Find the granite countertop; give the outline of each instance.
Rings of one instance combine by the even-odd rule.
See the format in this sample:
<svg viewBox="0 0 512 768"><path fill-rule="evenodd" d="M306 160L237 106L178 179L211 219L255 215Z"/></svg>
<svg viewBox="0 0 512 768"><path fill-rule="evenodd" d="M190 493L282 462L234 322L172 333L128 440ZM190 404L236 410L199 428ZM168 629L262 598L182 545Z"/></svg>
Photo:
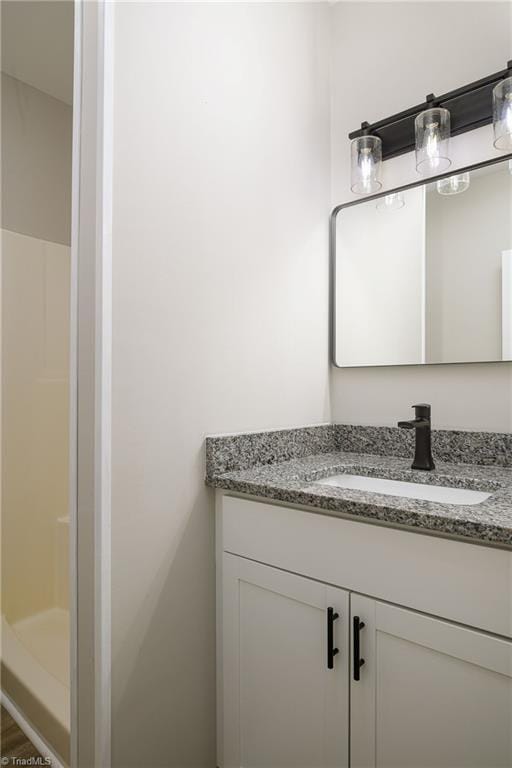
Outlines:
<svg viewBox="0 0 512 768"><path fill-rule="evenodd" d="M325 425L321 434L308 435L305 440L296 431L269 433L248 443L248 436L209 439L213 441L207 448L207 484L224 490L312 508L324 514L357 517L363 520L416 529L466 539L472 542L512 547L512 471L503 459L500 466L489 464L491 450L474 452L475 444L482 443L482 433L463 433L467 451L456 455L463 460L472 458L483 463L450 463L436 458L436 469L431 472L419 472L410 468L411 457L377 455L339 449L339 433L329 434ZM458 505L419 500L318 484L317 480L341 473L364 475L404 481L464 488L488 492L492 496L476 505ZM226 460L226 447L230 452L234 447L241 451L241 459ZM281 446L285 445L287 437L291 439L284 454L270 440L281 439ZM259 463L262 445L266 450L264 463ZM478 435L477 443L471 444L470 434ZM274 457L268 445L274 446ZM310 447L317 449L308 455ZM243 437L245 443L235 442Z"/></svg>

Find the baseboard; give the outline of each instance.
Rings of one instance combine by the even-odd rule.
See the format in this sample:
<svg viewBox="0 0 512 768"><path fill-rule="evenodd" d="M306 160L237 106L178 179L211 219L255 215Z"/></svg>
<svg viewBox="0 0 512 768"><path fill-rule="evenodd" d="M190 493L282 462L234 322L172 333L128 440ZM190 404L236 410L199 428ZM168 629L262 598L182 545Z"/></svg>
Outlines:
<svg viewBox="0 0 512 768"><path fill-rule="evenodd" d="M14 720L36 749L38 750L42 757L50 761L49 765L53 768L68 768L50 747L44 739L29 722L9 697L0 689L0 703L9 713Z"/></svg>

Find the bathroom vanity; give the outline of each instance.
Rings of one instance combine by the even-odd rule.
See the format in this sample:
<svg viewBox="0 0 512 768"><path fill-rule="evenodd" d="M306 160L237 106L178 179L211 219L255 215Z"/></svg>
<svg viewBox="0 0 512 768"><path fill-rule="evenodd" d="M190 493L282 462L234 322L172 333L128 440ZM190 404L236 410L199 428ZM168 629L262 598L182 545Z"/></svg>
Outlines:
<svg viewBox="0 0 512 768"><path fill-rule="evenodd" d="M462 463L470 457L481 464L439 462L432 473L413 472L405 455L410 445L398 430L382 430L373 446L365 429L329 426L310 429L215 438L207 440L207 482L216 489L218 648L218 767L311 767L356 766L492 768L512 765L512 473L508 467L508 453L497 450L507 436L446 433L433 434L436 456L457 455ZM403 497L367 488L341 486L328 479L349 476L397 483ZM443 501L428 499L429 488L469 491L469 496ZM411 498L404 482L414 484L428 498ZM503 466L487 466L492 453ZM363 445L383 455L355 451Z"/></svg>
<svg viewBox="0 0 512 768"><path fill-rule="evenodd" d="M218 708L218 766L224 768L315 768L386 766L390 768L504 768L512 763L512 434L431 431L430 405L420 403L412 419L398 422L401 429L329 426L207 439L207 483L216 488ZM331 214L331 360L339 368L512 361L512 253L510 239L512 180L509 155L414 183L337 206ZM366 161L374 138L367 125L360 137Z"/></svg>

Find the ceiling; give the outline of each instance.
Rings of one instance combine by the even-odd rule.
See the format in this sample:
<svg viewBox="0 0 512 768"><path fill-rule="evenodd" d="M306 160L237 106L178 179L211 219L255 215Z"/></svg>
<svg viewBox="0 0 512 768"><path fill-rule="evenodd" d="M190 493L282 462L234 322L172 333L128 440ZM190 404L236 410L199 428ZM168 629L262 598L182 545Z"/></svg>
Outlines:
<svg viewBox="0 0 512 768"><path fill-rule="evenodd" d="M73 89L73 0L1 0L1 67L4 72L64 102L72 105Z"/></svg>

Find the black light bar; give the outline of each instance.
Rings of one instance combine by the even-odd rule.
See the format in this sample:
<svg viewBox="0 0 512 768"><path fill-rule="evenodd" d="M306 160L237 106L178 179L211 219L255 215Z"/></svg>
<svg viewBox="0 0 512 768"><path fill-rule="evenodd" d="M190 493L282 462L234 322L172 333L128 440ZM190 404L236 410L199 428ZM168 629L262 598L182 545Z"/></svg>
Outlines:
<svg viewBox="0 0 512 768"><path fill-rule="evenodd" d="M440 96L428 95L423 103L372 124L363 122L360 129L349 133L350 140L366 135L376 135L382 140L382 155L383 161L415 149L415 129L414 122L417 115L424 110L434 107L446 108L450 112L452 136L492 123L493 116L492 93L494 86L503 79L512 76L512 60L509 60L506 69Z"/></svg>

